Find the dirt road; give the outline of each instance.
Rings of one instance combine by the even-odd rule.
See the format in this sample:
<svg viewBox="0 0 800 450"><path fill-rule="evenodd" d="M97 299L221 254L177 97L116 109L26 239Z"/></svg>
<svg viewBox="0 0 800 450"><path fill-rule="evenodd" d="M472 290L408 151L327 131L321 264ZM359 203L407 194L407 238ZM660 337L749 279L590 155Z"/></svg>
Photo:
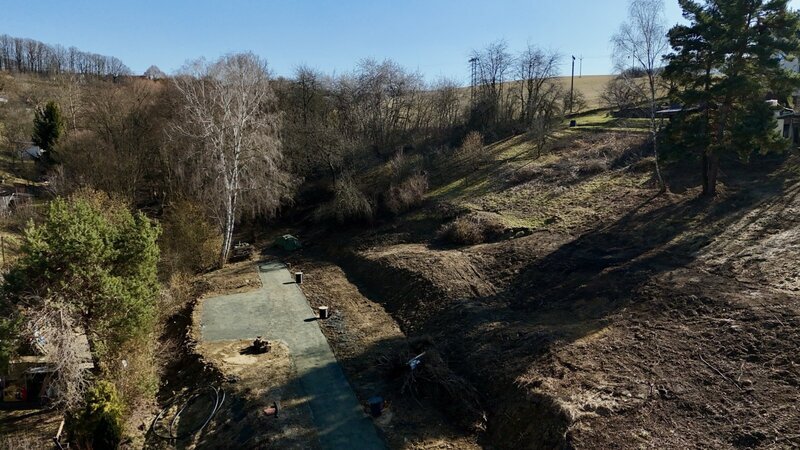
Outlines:
<svg viewBox="0 0 800 450"><path fill-rule="evenodd" d="M217 341L239 339L252 339L259 334L270 340L280 340L286 342L296 365L301 384L309 400L320 443L323 448L336 449L381 449L385 447L374 426L364 413L350 385L344 375L316 321L307 300L294 281L292 276L283 264L271 262L262 264L257 268L264 287L256 291L212 298L205 300L202 316L201 337L207 341Z"/></svg>

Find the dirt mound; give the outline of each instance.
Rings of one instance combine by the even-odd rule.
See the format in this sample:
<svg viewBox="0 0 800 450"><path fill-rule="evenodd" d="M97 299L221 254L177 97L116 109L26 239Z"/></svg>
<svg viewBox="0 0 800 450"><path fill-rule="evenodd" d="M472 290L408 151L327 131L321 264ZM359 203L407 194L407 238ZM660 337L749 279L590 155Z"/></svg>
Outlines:
<svg viewBox="0 0 800 450"><path fill-rule="evenodd" d="M354 271L362 275L358 278L365 283L372 291L379 292L384 306L407 330L412 330L420 324L453 304L472 298L493 296L497 291L489 277L478 269L475 259L481 257L456 250L446 250L433 252L424 244L400 244L387 247L370 249L351 256L349 260Z"/></svg>
<svg viewBox="0 0 800 450"><path fill-rule="evenodd" d="M703 257L706 266L714 273L733 277L742 282L768 285L774 288L795 292L800 290L800 270L796 267L800 253L800 184L796 184L788 188L784 196L769 202L745 215L735 224L727 229L705 251Z"/></svg>

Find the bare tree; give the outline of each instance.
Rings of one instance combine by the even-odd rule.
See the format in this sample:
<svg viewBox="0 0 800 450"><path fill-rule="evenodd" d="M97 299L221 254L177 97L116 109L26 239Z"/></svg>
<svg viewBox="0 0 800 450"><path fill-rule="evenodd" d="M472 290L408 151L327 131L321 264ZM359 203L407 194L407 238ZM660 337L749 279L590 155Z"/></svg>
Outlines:
<svg viewBox="0 0 800 450"><path fill-rule="evenodd" d="M181 75L175 78L175 85L185 101L173 128L177 135L186 138L191 150L186 157L196 187L201 189L206 203L213 205L224 237L218 265L223 266L227 261L232 245L235 222L242 212L273 215L288 192L289 176L281 169L282 151L278 133L279 117L275 109L275 98L271 87L266 62L251 53L229 54L212 63L198 60L186 67Z"/></svg>
<svg viewBox="0 0 800 450"><path fill-rule="evenodd" d="M293 78L278 89L281 110L284 118L282 126L283 147L287 159L291 162L294 173L303 176L312 176L327 172L335 182L341 164L343 148L341 134L335 122L341 110L334 110L333 81L327 76L312 67L301 65L295 69ZM351 105L348 101L342 105Z"/></svg>
<svg viewBox="0 0 800 450"><path fill-rule="evenodd" d="M521 116L522 123L528 123L532 118L542 102L546 102L549 89L546 85L557 73L561 57L557 52L547 52L529 44L525 50L517 57L516 62L515 74L522 85L519 91L520 102L522 107Z"/></svg>
<svg viewBox="0 0 800 450"><path fill-rule="evenodd" d="M502 109L503 90L507 75L512 66L513 58L508 52L508 45L503 39L490 44L483 50L476 50L472 52L472 59L476 61L479 86L480 102L484 104L485 115L484 119L495 123L500 120L499 113Z"/></svg>
<svg viewBox="0 0 800 450"><path fill-rule="evenodd" d="M133 201L145 198L152 200L153 190L160 173L156 167L159 151L164 142L164 131L168 122L167 100L163 97L164 86L143 80L136 79L116 85L106 84L98 85L91 97L86 99L83 111L81 129L72 133L62 142L57 156L64 166L66 174L104 191L117 193ZM67 111L74 107L69 97L71 92L67 91Z"/></svg>
<svg viewBox="0 0 800 450"><path fill-rule="evenodd" d="M629 111L637 106L646 102L649 96L645 94L648 88L641 86L643 80L628 77L624 75L620 75L608 81L600 97L604 104L610 109L622 112Z"/></svg>
<svg viewBox="0 0 800 450"><path fill-rule="evenodd" d="M669 46L663 0L631 0L629 7L629 16L627 21L621 25L619 30L612 38L615 62L618 68L623 75L631 72L624 70L629 57L632 64L637 66L646 74L650 111L650 124L652 142L655 159L655 169L661 193L667 189L660 170L657 139L658 129L658 124L656 120L657 98L657 82L659 63ZM634 82L631 86L639 86Z"/></svg>
<svg viewBox="0 0 800 450"><path fill-rule="evenodd" d="M412 111L423 88L422 76L418 73L408 71L392 60L377 61L372 59L365 59L360 61L353 78L355 85L354 97L355 115L359 128L368 138L378 152L393 151L395 146L402 141L415 122L412 116Z"/></svg>
<svg viewBox="0 0 800 450"><path fill-rule="evenodd" d="M440 130L446 130L455 126L461 118L462 110L460 91L460 86L455 80L444 78L440 78L433 83L430 89L432 94L428 96L431 104L431 120L434 127Z"/></svg>
<svg viewBox="0 0 800 450"><path fill-rule="evenodd" d="M105 76L114 77L131 74L130 69L117 58L79 51L73 47L68 50L59 45L52 46L35 40L11 37L7 35L0 35L0 69L21 72L50 73L72 72L86 75Z"/></svg>
<svg viewBox="0 0 800 450"><path fill-rule="evenodd" d="M23 315L26 334L32 338L32 346L47 355L50 367L47 382L48 391L46 394L52 406L62 410L70 410L81 404L84 397L84 393L90 382L86 364L91 362L91 356L88 352L88 342L79 326L74 309L59 299L43 299L37 298L30 302L36 306L28 307Z"/></svg>

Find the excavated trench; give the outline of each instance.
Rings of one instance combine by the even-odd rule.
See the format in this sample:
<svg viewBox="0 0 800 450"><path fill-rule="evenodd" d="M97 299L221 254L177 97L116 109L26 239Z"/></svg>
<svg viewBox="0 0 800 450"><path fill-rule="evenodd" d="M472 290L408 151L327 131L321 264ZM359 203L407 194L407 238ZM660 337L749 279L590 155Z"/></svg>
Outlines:
<svg viewBox="0 0 800 450"><path fill-rule="evenodd" d="M375 251L338 253L334 259L351 280L367 297L380 304L395 320L410 340L422 337L433 342L452 372L467 381L477 392L486 419L480 430L480 440L494 448L535 449L570 448L567 432L571 422L570 414L555 398L534 389L518 380L526 365L545 354L557 336L531 333L508 333L500 329L487 333L479 332L487 323L513 315L499 290L463 252L431 250L415 244L405 244ZM441 409L455 423L462 424L466 422L462 409L442 405Z"/></svg>

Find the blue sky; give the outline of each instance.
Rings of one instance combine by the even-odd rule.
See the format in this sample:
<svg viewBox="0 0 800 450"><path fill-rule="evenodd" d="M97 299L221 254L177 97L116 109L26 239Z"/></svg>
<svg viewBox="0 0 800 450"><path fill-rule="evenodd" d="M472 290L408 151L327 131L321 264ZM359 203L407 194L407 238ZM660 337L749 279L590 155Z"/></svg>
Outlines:
<svg viewBox="0 0 800 450"><path fill-rule="evenodd" d="M275 73L288 76L298 64L305 63L329 73L349 71L359 59L366 57L391 58L408 68L419 70L430 80L445 75L464 82L468 75L466 60L470 51L498 39L505 39L512 50L522 49L528 42L569 55L583 55L583 74L608 74L611 70L609 38L626 16L626 0L342 0L161 0L142 0L123 2L91 0L50 1L20 0L1 0L0 5L0 32L119 57L138 74L153 63L168 73L180 68L187 60L202 56L211 59L228 52L250 50L266 58ZM681 20L677 0L665 0L668 23L673 24ZM567 75L569 68L566 56L561 72ZM800 0L791 0L794 8L800 7Z"/></svg>

